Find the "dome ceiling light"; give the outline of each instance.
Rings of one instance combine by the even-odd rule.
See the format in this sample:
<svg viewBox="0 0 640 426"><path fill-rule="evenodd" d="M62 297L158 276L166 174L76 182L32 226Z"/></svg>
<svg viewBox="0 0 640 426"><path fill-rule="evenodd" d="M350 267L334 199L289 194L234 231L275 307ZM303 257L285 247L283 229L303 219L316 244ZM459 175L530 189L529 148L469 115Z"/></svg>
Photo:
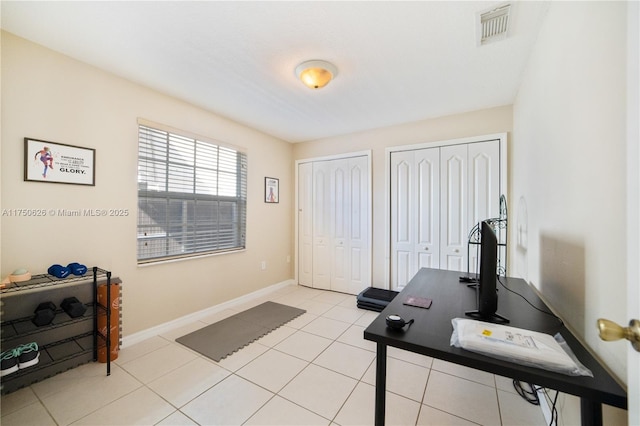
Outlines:
<svg viewBox="0 0 640 426"><path fill-rule="evenodd" d="M318 89L327 85L331 80L337 76L337 68L330 63L320 60L312 60L301 63L297 66L295 70L297 77L308 87L312 89Z"/></svg>

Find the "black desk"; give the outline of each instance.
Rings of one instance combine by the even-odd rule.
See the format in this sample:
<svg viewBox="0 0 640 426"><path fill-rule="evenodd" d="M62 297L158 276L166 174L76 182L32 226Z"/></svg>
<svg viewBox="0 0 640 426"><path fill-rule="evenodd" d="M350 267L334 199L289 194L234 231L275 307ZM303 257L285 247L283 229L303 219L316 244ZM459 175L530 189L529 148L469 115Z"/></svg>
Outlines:
<svg viewBox="0 0 640 426"><path fill-rule="evenodd" d="M460 272L422 268L399 295L389 304L364 332L364 338L377 343L375 425L384 425L385 416L386 363L387 345L530 383L581 397L581 417L583 425L602 425L602 403L627 410L627 393L587 350L577 338L557 320L532 308L520 297L504 289L498 283L498 313L508 318L511 326L555 335L559 331L581 363L591 370L594 377L570 376L499 360L451 346L450 341L453 328L450 320L457 317L465 318L465 311L474 310L477 305L477 291L459 282ZM548 310L532 288L522 279L502 277L501 281L510 289L522 295L535 306L544 310ZM398 314L406 320L415 319L415 323L401 331L386 328L385 317L390 314ZM428 309L402 305L408 296L418 296L431 298L434 304Z"/></svg>

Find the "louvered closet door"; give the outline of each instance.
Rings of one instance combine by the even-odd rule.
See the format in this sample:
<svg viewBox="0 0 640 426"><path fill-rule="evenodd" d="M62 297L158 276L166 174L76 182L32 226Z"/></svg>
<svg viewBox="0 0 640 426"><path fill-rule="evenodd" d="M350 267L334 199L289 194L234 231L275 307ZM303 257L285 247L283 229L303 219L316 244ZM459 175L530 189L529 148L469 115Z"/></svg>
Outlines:
<svg viewBox="0 0 640 426"><path fill-rule="evenodd" d="M331 213L330 176L330 162L326 161L313 162L313 193L312 197L313 225L313 260L312 264L313 288L331 289L331 256L330 252L331 238Z"/></svg>
<svg viewBox="0 0 640 426"><path fill-rule="evenodd" d="M330 172L331 187L330 191L331 203L331 231L332 237L331 254L332 258L331 267L331 290L354 294L358 293L370 285L369 238L369 221L368 161L368 157L354 157L346 159L331 161Z"/></svg>
<svg viewBox="0 0 640 426"><path fill-rule="evenodd" d="M395 152L391 155L391 272L391 289L401 290L421 267L439 268L439 198L440 186L439 163L439 148L432 148L413 151Z"/></svg>
<svg viewBox="0 0 640 426"><path fill-rule="evenodd" d="M313 286L313 207L313 167L312 163L303 163L298 165L298 267L298 282L303 285L309 286Z"/></svg>

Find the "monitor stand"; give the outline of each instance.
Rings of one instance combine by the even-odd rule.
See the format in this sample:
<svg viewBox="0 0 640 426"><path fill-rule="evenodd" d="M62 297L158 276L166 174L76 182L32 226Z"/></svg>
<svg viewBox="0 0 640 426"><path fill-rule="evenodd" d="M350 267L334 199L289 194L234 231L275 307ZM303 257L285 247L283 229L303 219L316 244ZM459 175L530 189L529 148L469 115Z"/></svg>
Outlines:
<svg viewBox="0 0 640 426"><path fill-rule="evenodd" d="M465 312L465 315L476 319L487 321L492 323L501 324L507 324L510 322L507 318L500 315L496 313L490 314L488 315L484 314L477 310L473 311L469 311Z"/></svg>

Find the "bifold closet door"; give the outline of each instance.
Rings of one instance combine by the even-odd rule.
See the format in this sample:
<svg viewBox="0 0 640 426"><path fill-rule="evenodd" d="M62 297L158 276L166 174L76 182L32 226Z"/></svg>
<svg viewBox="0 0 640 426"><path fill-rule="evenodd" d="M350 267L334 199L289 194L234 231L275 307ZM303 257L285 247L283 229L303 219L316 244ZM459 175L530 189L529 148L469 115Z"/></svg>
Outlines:
<svg viewBox="0 0 640 426"><path fill-rule="evenodd" d="M344 159L312 161L298 164L298 280L300 284L316 288L333 290L356 295L371 284L370 235L370 219L369 156L359 156Z"/></svg>
<svg viewBox="0 0 640 426"><path fill-rule="evenodd" d="M394 152L391 156L391 283L394 290L401 290L421 267L438 268L440 260L439 195L440 191L439 148Z"/></svg>
<svg viewBox="0 0 640 426"><path fill-rule="evenodd" d="M331 290L354 294L358 293L370 285L369 238L369 224L368 213L369 209L368 170L368 157L361 156L346 159L334 160L330 162L330 195L331 245L331 277L330 286Z"/></svg>
<svg viewBox="0 0 640 426"><path fill-rule="evenodd" d="M467 167L468 156L467 144L446 146L440 148L441 168L441 186L440 203L441 221L440 226L441 238L440 264L442 269L461 271L466 270L467 248L469 225L467 203L468 182L467 177L468 172Z"/></svg>
<svg viewBox="0 0 640 426"><path fill-rule="evenodd" d="M301 163L298 167L298 257L297 261L298 267L298 282L303 285L312 287L313 283L313 200L313 170L312 163Z"/></svg>

